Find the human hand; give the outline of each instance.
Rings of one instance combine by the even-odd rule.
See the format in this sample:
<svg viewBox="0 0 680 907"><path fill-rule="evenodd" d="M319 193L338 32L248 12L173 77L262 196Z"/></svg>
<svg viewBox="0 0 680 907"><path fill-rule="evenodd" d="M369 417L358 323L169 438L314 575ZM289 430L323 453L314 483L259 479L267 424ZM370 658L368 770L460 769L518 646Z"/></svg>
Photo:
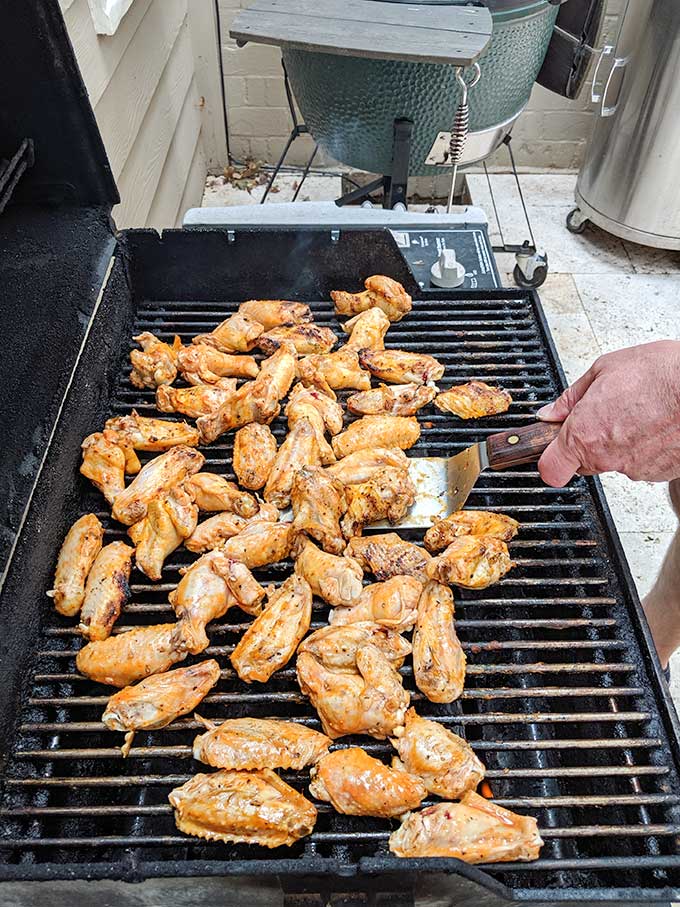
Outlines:
<svg viewBox="0 0 680 907"><path fill-rule="evenodd" d="M680 341L661 341L627 348L600 356L587 372L565 391L557 400L537 412L539 420L563 422L560 433L544 452L537 466L547 485L562 487L577 473L589 475L612 471L622 473L635 480L666 481L680 477Z"/></svg>

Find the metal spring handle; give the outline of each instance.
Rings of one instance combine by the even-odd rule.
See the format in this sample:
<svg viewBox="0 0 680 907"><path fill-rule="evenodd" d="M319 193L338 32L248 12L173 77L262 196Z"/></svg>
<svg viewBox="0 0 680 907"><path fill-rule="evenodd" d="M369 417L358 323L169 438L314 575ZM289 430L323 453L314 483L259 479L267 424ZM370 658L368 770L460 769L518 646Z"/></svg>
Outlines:
<svg viewBox="0 0 680 907"><path fill-rule="evenodd" d="M456 78L461 88L461 99L455 115L451 130L451 137L449 145L449 156L453 166L451 183L447 207L447 213L451 212L459 163L462 159L469 130L469 113L468 96L469 90L477 84L481 76L480 65L476 62L473 66L473 75L470 81L466 81L463 67L456 67Z"/></svg>

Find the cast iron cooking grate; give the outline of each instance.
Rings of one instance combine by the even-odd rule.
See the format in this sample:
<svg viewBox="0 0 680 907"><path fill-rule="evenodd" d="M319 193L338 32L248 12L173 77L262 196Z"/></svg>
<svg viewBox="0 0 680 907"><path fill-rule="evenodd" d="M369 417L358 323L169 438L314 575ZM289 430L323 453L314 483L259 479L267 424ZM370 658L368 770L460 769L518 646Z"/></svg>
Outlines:
<svg viewBox="0 0 680 907"><path fill-rule="evenodd" d="M647 662L643 661L629 592L617 576L619 557L592 481L580 478L561 491L543 486L534 467L483 476L468 506L501 510L521 520L522 529L511 550L518 566L503 581L484 591L457 591L457 629L469 659L467 685L459 703L439 707L413 691L412 700L417 709L467 737L488 768L488 781L499 804L536 816L546 843L538 862L485 866L494 878L531 899L547 889L659 889L679 883L680 785L666 730L659 719ZM4 786L0 846L2 860L27 867L50 863L63 878L80 863L122 878L197 873L254 872L266 864L280 872L398 871L407 867L388 854L387 837L394 823L339 815L321 803L314 833L291 848L273 851L203 842L180 835L174 824L167 792L204 767L191 760L191 742L199 726L190 716L161 731L139 733L127 761L120 757L121 735L105 731L100 721L108 690L75 674L74 656L81 643L72 623L51 612L42 632ZM477 300L418 300L411 315L388 332L388 346L434 352L447 366L443 387L475 378L499 383L513 392L511 412L468 424L427 409L419 412L423 432L413 456L448 455L492 432L522 424L558 392L560 380L538 308L532 297L497 291ZM199 709L213 718L244 715L290 718L318 728L316 715L298 690L292 663L263 687L240 683L226 659L249 619L236 609L210 627L211 647L198 658L216 656L223 665L222 679ZM179 332L184 342L226 317L223 303L166 301L140 303L134 332L149 330L166 339ZM178 581L178 568L194 558L181 549L170 557L158 584L133 571L130 600L117 629L174 619L166 596ZM154 414L153 394L130 385L127 337L110 413ZM88 483L82 479L82 510L95 510L106 525L106 542L126 536ZM206 469L230 476L231 436L205 448ZM291 571L288 563L256 572L261 583L278 583ZM344 738L340 745L359 743L372 753L386 756L390 745L367 738ZM312 304L317 321L338 327L327 302ZM302 790L308 774L284 771L283 777ZM326 622L325 605L315 602L313 628ZM403 670L406 686L414 690L409 663ZM286 429L281 417L272 428L280 438ZM406 537L419 541L421 531L408 531Z"/></svg>

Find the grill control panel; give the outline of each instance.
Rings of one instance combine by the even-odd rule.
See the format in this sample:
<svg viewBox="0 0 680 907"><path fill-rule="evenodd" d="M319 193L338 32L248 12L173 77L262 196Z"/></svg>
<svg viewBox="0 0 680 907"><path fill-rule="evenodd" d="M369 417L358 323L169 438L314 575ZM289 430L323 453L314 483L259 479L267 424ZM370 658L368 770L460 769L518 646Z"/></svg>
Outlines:
<svg viewBox="0 0 680 907"><path fill-rule="evenodd" d="M454 249L457 260L465 267L465 276L464 283L456 289L498 289L501 285L486 227L480 225L472 227L457 227L450 229L434 229L392 228L392 233L417 282L424 290L438 290L431 282L431 267L438 259L442 249Z"/></svg>

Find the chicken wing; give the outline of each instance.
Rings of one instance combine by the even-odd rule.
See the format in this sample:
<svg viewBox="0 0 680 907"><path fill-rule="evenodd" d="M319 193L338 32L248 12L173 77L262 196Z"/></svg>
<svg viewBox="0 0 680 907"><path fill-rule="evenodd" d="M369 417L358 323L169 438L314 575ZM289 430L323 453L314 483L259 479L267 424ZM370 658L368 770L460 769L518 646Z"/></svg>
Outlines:
<svg viewBox="0 0 680 907"><path fill-rule="evenodd" d="M90 642L79 651L76 657L76 667L80 673L94 681L118 687L125 687L150 675L164 672L174 664L184 660L188 653L184 627L180 622L139 627L99 641Z"/></svg>
<svg viewBox="0 0 680 907"><path fill-rule="evenodd" d="M172 448L146 464L128 487L116 494L113 504L112 515L118 521L129 526L143 519L146 515L149 503L155 498L163 494L200 470L205 461L205 457L195 449L181 445Z"/></svg>
<svg viewBox="0 0 680 907"><path fill-rule="evenodd" d="M151 676L133 686L129 686L110 697L101 720L109 730L126 732L124 744L121 749L124 758L128 755L136 731L164 728L177 718L192 711L203 699L220 678L220 666L216 660L210 659L190 666Z"/></svg>
<svg viewBox="0 0 680 907"><path fill-rule="evenodd" d="M322 414L316 404L311 392L303 387L303 393L298 392L290 399L286 407L285 412L290 430L300 421L304 420L308 421L314 429L319 450L319 456L323 465L327 465L335 462L336 458L332 448L326 439L325 435L326 425ZM329 401L336 405L335 401Z"/></svg>
<svg viewBox="0 0 680 907"><path fill-rule="evenodd" d="M104 546L98 554L89 573L85 587L85 595L80 615L79 631L87 640L104 640L110 635L113 627L129 597L129 580L135 549L119 541Z"/></svg>
<svg viewBox="0 0 680 907"><path fill-rule="evenodd" d="M402 539L395 533L385 533L350 539L345 550L345 555L354 558L364 570L373 573L378 581L383 581L399 575L410 575L425 583L426 578L425 567L432 557L429 553L415 544Z"/></svg>
<svg viewBox="0 0 680 907"><path fill-rule="evenodd" d="M376 447L362 449L348 455L327 468L328 474L342 481L344 485L359 485L367 482L383 471L384 467L392 467L402 470L408 470L409 460L400 448L386 448Z"/></svg>
<svg viewBox="0 0 680 907"><path fill-rule="evenodd" d="M200 384L186 388L179 388L163 385L156 390L156 406L162 412L176 412L195 419L215 411L227 402L236 390L237 382L236 378L220 378L213 384Z"/></svg>
<svg viewBox="0 0 680 907"><path fill-rule="evenodd" d="M231 662L241 680L250 683L254 681L265 682L290 660L310 626L312 607L312 593L309 584L299 575L293 574L270 597L264 610L244 633L230 657Z"/></svg>
<svg viewBox="0 0 680 907"><path fill-rule="evenodd" d="M240 485L251 490L259 490L263 488L271 471L277 452L277 442L269 427L259 423L251 423L236 431L234 441L232 465Z"/></svg>
<svg viewBox="0 0 680 907"><path fill-rule="evenodd" d="M315 762L328 752L331 740L322 733L293 722L246 717L226 720L216 726L211 722L201 719L209 730L195 738L193 745L193 758L215 768L247 771L278 768L298 771Z"/></svg>
<svg viewBox="0 0 680 907"><path fill-rule="evenodd" d="M200 433L201 439L204 443L211 443L227 431L240 428L252 422L269 423L280 413L279 397L277 385L268 378L261 380L259 379L244 383L227 401L222 407L214 412L199 418L196 423Z"/></svg>
<svg viewBox="0 0 680 907"><path fill-rule="evenodd" d="M414 626L418 613L417 609L423 586L422 582L411 576L394 576L385 582L370 584L364 588L356 604L349 608L338 607L331 613L329 621L332 626L340 626L357 622L369 621L394 630L402 631L410 629Z"/></svg>
<svg viewBox="0 0 680 907"><path fill-rule="evenodd" d="M341 605L350 606L356 601L361 593L363 571L357 562L350 557L339 557L321 550L311 541L303 537L299 541L299 547L295 562L295 569L298 574L304 577L311 586L313 594L320 597L333 606Z"/></svg>
<svg viewBox="0 0 680 907"><path fill-rule="evenodd" d="M181 832L208 840L234 843L257 844L270 848L291 845L300 838L310 834L316 821L316 808L270 769L257 772L240 772L223 770L209 774L198 774L169 794L169 800L175 811L175 822Z"/></svg>
<svg viewBox="0 0 680 907"><path fill-rule="evenodd" d="M337 812L348 815L371 816L383 818L393 818L418 807L427 795L427 790L419 779L401 770L390 768L358 747L349 747L325 755L311 769L310 794L320 800L330 802Z"/></svg>
<svg viewBox="0 0 680 907"><path fill-rule="evenodd" d="M294 535L293 527L291 522L282 522L272 523L260 521L254 521L237 535L227 540L221 550L230 557L243 563L250 569L254 569L284 560L290 556Z"/></svg>
<svg viewBox="0 0 680 907"><path fill-rule="evenodd" d="M384 338L390 326L390 320L380 308L372 307L348 320L344 325L343 329L351 335L344 348L352 349L358 352L363 349L384 350Z"/></svg>
<svg viewBox="0 0 680 907"><path fill-rule="evenodd" d="M338 458L342 458L359 450L381 448L399 448L405 450L413 446L418 440L420 436L420 427L418 421L415 417L407 417L388 415L367 415L350 424L346 430L332 439L333 450Z"/></svg>
<svg viewBox="0 0 680 907"><path fill-rule="evenodd" d="M412 384L390 386L384 385L351 395L346 401L349 412L360 415L382 415L413 416L420 409L431 402L436 394L435 388Z"/></svg>
<svg viewBox="0 0 680 907"><path fill-rule="evenodd" d="M360 367L358 354L353 350L345 347L332 353L311 355L300 360L298 364L299 377L305 386L316 387L326 393L341 389L368 390L371 385L371 377L369 372Z"/></svg>
<svg viewBox="0 0 680 907"><path fill-rule="evenodd" d="M537 859L543 842L539 835L536 820L531 817L519 815L503 808L469 790L458 803L439 803L405 817L399 829L390 835L389 844L390 851L400 857L451 857L471 864L516 861L529 861Z"/></svg>
<svg viewBox="0 0 680 907"><path fill-rule="evenodd" d="M403 516L415 500L416 490L407 471L390 467L386 467L366 483L346 486L347 511L341 522L342 531L347 539L361 534L365 525L386 518L391 522L395 522Z"/></svg>
<svg viewBox="0 0 680 907"><path fill-rule="evenodd" d="M279 449L263 492L264 501L275 504L279 509L286 509L290 504L293 481L298 470L306 466L319 466L321 461L316 432L310 422L301 418L294 426Z"/></svg>
<svg viewBox="0 0 680 907"><path fill-rule="evenodd" d="M468 535L477 536L490 536L507 542L515 536L520 525L518 521L506 515L487 511L469 510L461 510L453 513L441 520L437 520L424 536L424 544L431 552L442 550L452 543L456 538Z"/></svg>
<svg viewBox="0 0 680 907"><path fill-rule="evenodd" d="M182 348L178 357L178 369L184 379L192 386L211 385L222 386L223 379L230 378L256 378L259 372L259 368L253 356L243 355L235 355L222 352L207 344L204 343Z"/></svg>
<svg viewBox="0 0 680 907"><path fill-rule="evenodd" d="M412 309L412 301L411 297L400 283L384 275L375 275L369 277L364 281L365 291L355 294L343 291L331 291L331 297L335 305L336 313L342 315L353 315L363 312L372 307L378 306L387 316L392 323L400 320Z"/></svg>
<svg viewBox="0 0 680 907"><path fill-rule="evenodd" d="M445 799L451 800L460 798L466 791L475 790L485 774L485 767L465 740L453 733L437 722L418 716L411 707L406 714L404 730L391 741L398 753L393 759L392 765L420 777L429 792Z"/></svg>
<svg viewBox="0 0 680 907"><path fill-rule="evenodd" d="M225 541L239 534L249 525L259 521L273 523L279 519L279 511L274 505L262 504L258 512L252 517L246 519L234 513L226 512L218 513L199 524L190 536L185 541L185 547L189 550L196 553L203 553L221 547Z"/></svg>
<svg viewBox="0 0 680 907"><path fill-rule="evenodd" d="M260 368L260 383L270 382L275 386L279 401L283 399L288 393L297 373L297 353L293 344L287 340L282 340L272 354L262 361Z"/></svg>
<svg viewBox="0 0 680 907"><path fill-rule="evenodd" d="M433 404L442 412L451 413L462 419L469 419L502 413L508 410L512 400L510 393L501 388L478 381L472 381L468 383L453 387L446 391L437 395Z"/></svg>
<svg viewBox="0 0 680 907"><path fill-rule="evenodd" d="M239 312L260 323L266 331L282 325L290 325L311 322L313 318L309 305L299 302L276 300L249 300L240 304Z"/></svg>
<svg viewBox="0 0 680 907"><path fill-rule="evenodd" d="M356 672L339 671L327 668L309 652L302 652L297 659L297 672L298 682L303 693L308 696L319 715L324 732L333 739L350 734L366 734L382 740L394 734L395 729L403 727L404 717L409 704L409 693L404 689L399 673L377 647L369 644L358 649L356 653Z"/></svg>
<svg viewBox="0 0 680 907"><path fill-rule="evenodd" d="M165 451L174 446L181 445L196 447L199 442L199 434L197 429L185 422L178 422L140 416L134 409L130 415L109 419L105 425L105 429L113 431L123 438L133 449L143 451Z"/></svg>
<svg viewBox="0 0 680 907"><path fill-rule="evenodd" d="M340 526L340 519L344 513L346 506L344 486L340 481L329 476L319 467L304 467L295 473L291 493L291 504L294 517L293 524L295 532L303 532L317 541L326 552L338 555L342 553L345 547L345 542Z"/></svg>
<svg viewBox="0 0 680 907"><path fill-rule="evenodd" d="M374 377L400 385L408 383L414 383L420 385L439 380L444 374L445 366L432 356L425 354L415 353L392 349L386 350L373 350L367 349L359 352L359 359L363 368L368 369Z"/></svg>
<svg viewBox="0 0 680 907"><path fill-rule="evenodd" d="M236 312L217 326L212 332L195 336L192 340L192 344L199 345L203 344L211 346L222 352L230 353L237 352L246 353L253 349L258 343L258 338L264 333L264 326L242 312Z"/></svg>
<svg viewBox="0 0 680 907"><path fill-rule="evenodd" d="M369 621L363 621L340 626L323 626L305 638L298 648L298 653L309 652L327 668L356 671L356 656L359 649L372 644L398 669L403 665L405 657L411 653L411 645L399 632Z"/></svg>
<svg viewBox="0 0 680 907"><path fill-rule="evenodd" d="M449 703L459 698L463 691L465 678L466 658L454 628L454 604L453 595L449 587L430 580L424 587L418 605L417 619L413 637L413 666L415 683L430 701L441 703Z"/></svg>
<svg viewBox="0 0 680 907"><path fill-rule="evenodd" d="M426 568L427 577L443 583L473 589L483 589L501 579L514 565L510 558L506 543L498 539L487 536L462 536L453 540L443 553L429 562Z"/></svg>
<svg viewBox="0 0 680 907"><path fill-rule="evenodd" d="M80 468L80 473L91 481L102 493L110 505L125 488L125 473L134 474L142 468L133 449L115 432L105 431L91 434L82 442L83 461Z"/></svg>
<svg viewBox="0 0 680 907"><path fill-rule="evenodd" d="M289 326L282 326L276 327L261 335L258 340L258 344L265 354L270 355L285 341L292 342L299 355L322 354L328 353L336 343L338 338L334 332L329 328L312 323L306 323Z"/></svg>
<svg viewBox="0 0 680 907"><path fill-rule="evenodd" d="M234 483L227 480L222 475L205 472L199 472L188 479L185 483L185 488L192 496L199 509L204 512L214 512L229 511L247 519L256 515L260 506L254 496L242 490Z"/></svg>
<svg viewBox="0 0 680 907"><path fill-rule="evenodd" d="M332 391L325 393L319 388L314 386L307 387L302 383L297 383L290 392L288 404L285 411L290 426L290 410L299 403L303 403L313 406L317 410L323 421L325 428L332 436L342 431L344 422L344 414L342 406L338 403Z"/></svg>
<svg viewBox="0 0 680 907"><path fill-rule="evenodd" d="M104 529L95 514L85 514L72 525L63 542L57 560L53 589L46 594L53 599L55 609L64 616L73 617L79 612L85 597L85 583L94 562L102 547Z"/></svg>
<svg viewBox="0 0 680 907"><path fill-rule="evenodd" d="M191 497L184 488L178 486L149 502L146 516L127 530L136 547L136 564L151 580L160 580L165 559L195 531L197 525L198 509Z"/></svg>
<svg viewBox="0 0 680 907"><path fill-rule="evenodd" d="M132 338L143 348L139 350L132 350L130 354L132 369L130 376L131 383L137 388L155 388L161 385L170 384L174 381L177 375L177 366L178 354L182 346L180 338L175 334L172 346L158 339L151 332L144 332Z"/></svg>

